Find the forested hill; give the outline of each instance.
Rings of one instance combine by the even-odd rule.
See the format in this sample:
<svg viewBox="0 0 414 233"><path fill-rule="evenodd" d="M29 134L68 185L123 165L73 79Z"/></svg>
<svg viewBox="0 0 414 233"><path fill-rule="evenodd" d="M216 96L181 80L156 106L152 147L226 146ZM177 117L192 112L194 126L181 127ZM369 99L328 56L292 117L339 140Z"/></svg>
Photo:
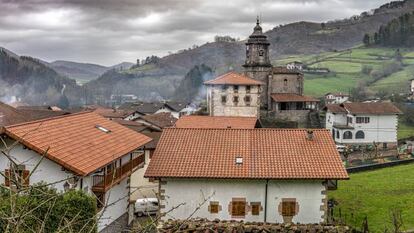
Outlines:
<svg viewBox="0 0 414 233"><path fill-rule="evenodd" d="M368 45L372 45L372 44L385 46L404 47L414 47L414 12L411 13L407 13L399 17L394 19L386 25L382 25L379 30L372 34L366 34L363 40L364 44Z"/></svg>
<svg viewBox="0 0 414 233"><path fill-rule="evenodd" d="M60 75L55 71L44 64L39 60L31 57L23 56L19 56L5 49L0 47L0 100L6 102L19 101L34 105L47 104L53 105L58 104L63 92L69 99L71 104L78 104L80 101L80 87L76 85L75 81Z"/></svg>

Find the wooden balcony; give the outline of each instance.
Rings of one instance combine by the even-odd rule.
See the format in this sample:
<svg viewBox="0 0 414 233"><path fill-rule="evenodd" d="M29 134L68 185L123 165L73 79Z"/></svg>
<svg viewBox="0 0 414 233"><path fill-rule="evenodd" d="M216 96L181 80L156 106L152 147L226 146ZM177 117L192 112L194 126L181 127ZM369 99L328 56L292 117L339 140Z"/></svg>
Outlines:
<svg viewBox="0 0 414 233"><path fill-rule="evenodd" d="M91 178L93 178L93 182L92 191L97 192L105 192L111 188L113 186L127 177L139 167L144 165L145 160L145 156L143 152L142 154L123 165L112 170L108 171L107 170L105 175L95 175Z"/></svg>

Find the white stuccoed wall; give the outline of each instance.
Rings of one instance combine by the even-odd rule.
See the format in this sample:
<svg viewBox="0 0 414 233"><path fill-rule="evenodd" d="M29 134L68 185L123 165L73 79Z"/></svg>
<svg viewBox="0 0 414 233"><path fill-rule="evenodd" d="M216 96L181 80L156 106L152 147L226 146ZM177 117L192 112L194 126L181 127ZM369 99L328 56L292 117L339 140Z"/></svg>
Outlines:
<svg viewBox="0 0 414 233"><path fill-rule="evenodd" d="M265 210L265 192L266 180L234 180L212 179L166 179L166 184L161 184L161 190L165 190L165 200L162 200L160 204L166 207L160 211L163 213L167 212L181 203L186 203L185 205L167 214L163 219L164 220L171 218L184 219L188 218L189 216L205 198L215 193L211 199L197 211L193 218L200 217L212 220L216 218L223 220L229 220L233 219L238 220L264 222L264 211L260 211L260 215L254 216L250 212L243 218L232 218L228 210L228 206L233 198L246 198L247 203L254 202L260 202ZM326 198L322 192L326 189L321 181L269 181L268 185L267 210L267 222L279 223L283 221L282 217L278 212L278 206L283 198L295 198L299 205L299 212L293 219L294 222L307 223L319 223L323 221L324 211L320 210L324 198ZM210 201L218 201L223 209L217 214L213 214L209 213L208 208Z"/></svg>
<svg viewBox="0 0 414 233"><path fill-rule="evenodd" d="M33 173L30 178L30 184L34 184L43 181L47 183L52 183L72 177L74 175L68 171L63 171L61 166L54 162L46 158L44 158L41 162L37 168ZM22 164L26 165L26 170L32 172L35 167L41 159L40 155L33 151L28 149L24 149L22 145L19 144L11 150L10 154L15 160L18 164ZM0 171L4 172L5 170L10 168L10 161L4 155L0 155ZM64 191L63 185L65 181L51 185L59 191ZM5 181L3 176L0 176L0 183L4 184Z"/></svg>
<svg viewBox="0 0 414 233"><path fill-rule="evenodd" d="M109 190L106 194L106 198L109 198L108 204L117 201L117 202L107 208L101 220L98 225L98 230L100 231L107 225L127 212L129 200L129 185L127 182L128 178L124 180ZM52 183L69 178L74 176L74 174L68 171L63 171L60 165L46 158L44 158L39 165L30 178L30 185L41 182ZM11 156L19 163L26 165L26 170L32 171L41 159L40 155L33 151L28 149L24 149L22 145L19 144L11 150ZM85 177L79 177L83 183L83 190L88 193L92 193L91 189L92 187L92 179L90 175ZM0 154L0 172L10 168L10 162L5 156ZM60 192L64 192L64 181L51 186L55 188ZM3 176L0 176L0 184L4 184L5 181ZM76 188L80 190L80 179ZM129 157L129 155L125 155L123 159ZM10 139L7 145L11 145Z"/></svg>
<svg viewBox="0 0 414 233"><path fill-rule="evenodd" d="M129 196L129 185L127 181L129 179L125 179L110 189L105 195L106 201L110 206L105 209L105 211L99 221L98 226L98 231L100 231L115 220L123 215L128 212ZM117 203L112 205L111 203Z"/></svg>

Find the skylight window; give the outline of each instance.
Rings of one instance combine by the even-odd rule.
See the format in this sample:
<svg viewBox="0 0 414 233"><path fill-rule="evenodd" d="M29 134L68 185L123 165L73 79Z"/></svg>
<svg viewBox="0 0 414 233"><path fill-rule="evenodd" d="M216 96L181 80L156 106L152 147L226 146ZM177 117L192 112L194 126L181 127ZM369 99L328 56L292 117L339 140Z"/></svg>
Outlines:
<svg viewBox="0 0 414 233"><path fill-rule="evenodd" d="M236 162L235 160L236 164L236 165L240 165L243 164L243 158L241 157L236 157Z"/></svg>
<svg viewBox="0 0 414 233"><path fill-rule="evenodd" d="M105 133L109 133L112 131L102 126L98 125L94 126L101 131Z"/></svg>

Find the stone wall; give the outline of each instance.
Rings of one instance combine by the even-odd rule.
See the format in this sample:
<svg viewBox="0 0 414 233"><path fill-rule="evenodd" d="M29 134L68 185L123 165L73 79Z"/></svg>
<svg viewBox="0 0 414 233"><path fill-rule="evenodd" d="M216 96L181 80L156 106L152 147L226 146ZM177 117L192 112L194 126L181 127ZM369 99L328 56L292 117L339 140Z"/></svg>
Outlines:
<svg viewBox="0 0 414 233"><path fill-rule="evenodd" d="M308 118L310 111L311 110L285 110L281 111L274 111L268 114L278 120L286 120L299 122L297 123L301 125L306 125L308 122Z"/></svg>
<svg viewBox="0 0 414 233"><path fill-rule="evenodd" d="M194 220L188 221L173 220L169 220L163 223L158 226L158 232L164 233L181 232L191 232L195 233L214 232L244 232L248 233L253 232L268 232L291 233L297 232L334 233L346 233L351 232L350 228L346 226L325 225L317 224L272 224L248 222L226 221L215 220L213 221L208 221L204 219L198 219Z"/></svg>
<svg viewBox="0 0 414 233"><path fill-rule="evenodd" d="M271 93L292 93L300 95L304 94L303 93L303 75L294 73L288 74L282 74L274 73L271 78L270 85Z"/></svg>
<svg viewBox="0 0 414 233"><path fill-rule="evenodd" d="M208 99L209 111L211 116L229 116L252 117L258 117L260 106L260 90L259 86L251 86L248 94L246 90L246 86L240 85L237 91L234 90L234 85L213 85L208 88ZM250 96L250 102L246 102L245 96ZM226 97L226 102L222 102L222 97ZM238 97L238 102L234 102L234 97Z"/></svg>

